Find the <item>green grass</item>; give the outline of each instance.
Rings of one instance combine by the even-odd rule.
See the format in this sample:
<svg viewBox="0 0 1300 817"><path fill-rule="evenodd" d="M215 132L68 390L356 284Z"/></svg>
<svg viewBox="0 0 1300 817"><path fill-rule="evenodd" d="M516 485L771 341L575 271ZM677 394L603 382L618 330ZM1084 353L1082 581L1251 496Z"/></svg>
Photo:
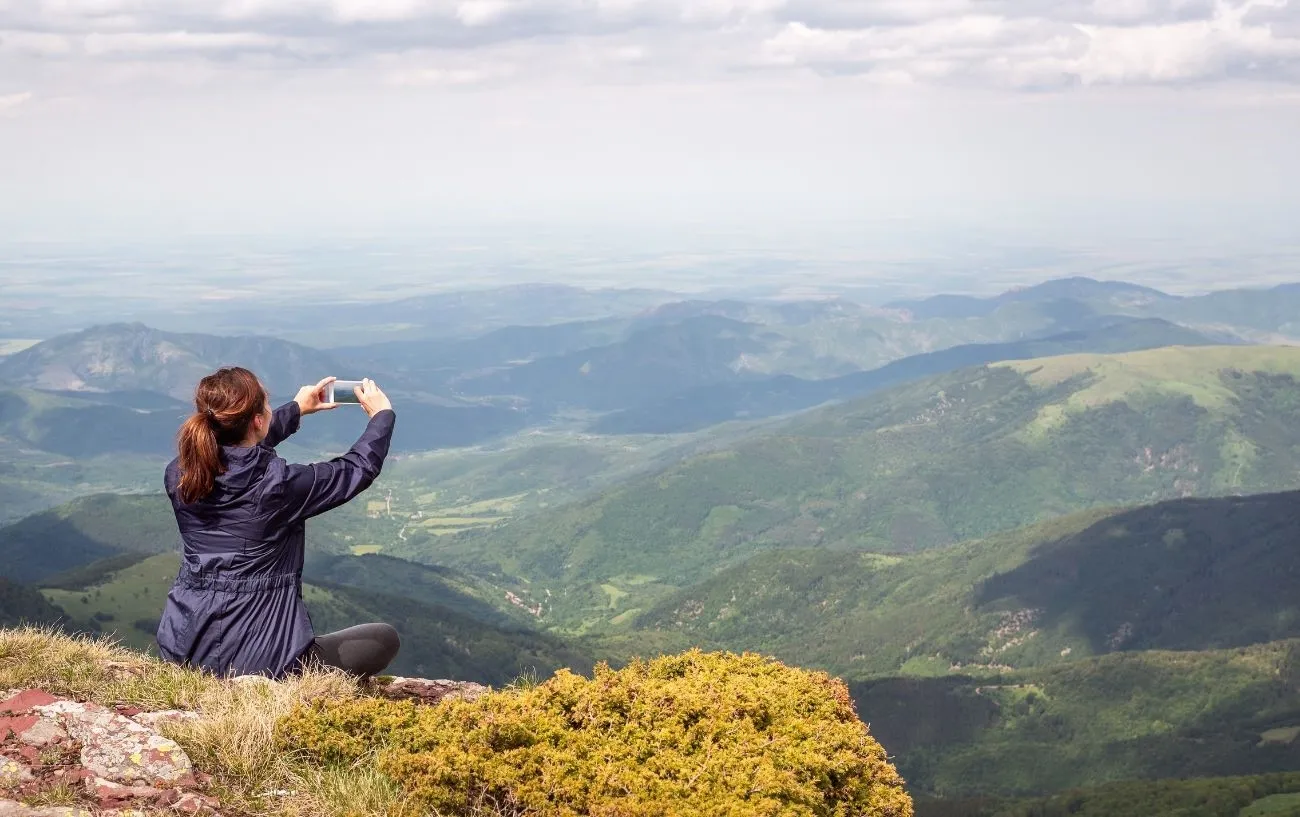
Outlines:
<svg viewBox="0 0 1300 817"><path fill-rule="evenodd" d="M625 598L629 595L627 591L622 590L611 584L606 583L601 585L601 589L609 598L609 605L610 609L617 609L621 600Z"/></svg>
<svg viewBox="0 0 1300 817"><path fill-rule="evenodd" d="M1258 800L1241 810L1240 817L1293 817L1300 814L1300 793L1274 794Z"/></svg>
<svg viewBox="0 0 1300 817"><path fill-rule="evenodd" d="M1261 743L1265 744L1270 743L1292 744L1300 734L1300 726L1288 726L1270 729L1261 733Z"/></svg>
<svg viewBox="0 0 1300 817"><path fill-rule="evenodd" d="M114 573L106 581L88 586L83 590L45 589L43 593L50 602L61 607L75 620L87 622L94 618L102 630L114 632L124 645L145 651L153 647L157 622L165 602L167 592L176 576L179 563L178 554L168 553L154 556Z"/></svg>
<svg viewBox="0 0 1300 817"><path fill-rule="evenodd" d="M1226 347L1173 347L1110 355L1082 354L997 364L1025 374L1034 385L1045 389L1086 374L1091 380L1089 385L1075 392L1065 401L1045 408L1025 431L1031 435L1044 433L1062 424L1069 414L1143 394L1188 397L1200 407L1217 412L1231 410L1237 396L1220 375L1225 371L1241 370L1294 376L1300 374L1300 347L1278 346Z"/></svg>

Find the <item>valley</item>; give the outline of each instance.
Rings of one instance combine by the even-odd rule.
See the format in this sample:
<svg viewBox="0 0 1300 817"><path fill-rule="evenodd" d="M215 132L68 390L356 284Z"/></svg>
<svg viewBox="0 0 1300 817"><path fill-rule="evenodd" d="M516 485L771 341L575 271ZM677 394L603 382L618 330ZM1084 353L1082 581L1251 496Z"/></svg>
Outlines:
<svg viewBox="0 0 1300 817"><path fill-rule="evenodd" d="M904 301L695 299L658 291L546 288L413 298L376 307L388 327L375 342L310 345L306 328L323 304L284 312L276 337L165 331L143 323L103 324L3 348L0 377L0 625L42 621L147 648L177 566L178 532L160 481L196 377L222 364L246 365L261 375L277 402L323 374L375 376L394 398L399 420L384 474L362 498L308 523L304 598L319 631L371 620L394 623L404 642L395 672L503 684L690 648L761 653L840 676L929 814L1034 814L1063 790L1102 804L1114 782L1195 776L1206 781L1300 771L1300 701L1295 697L1300 457L1300 296L1293 287L1177 296L1125 283L1071 277L986 298L951 296ZM346 408L311 418L277 452L296 463L341 455L363 424L359 412Z"/></svg>

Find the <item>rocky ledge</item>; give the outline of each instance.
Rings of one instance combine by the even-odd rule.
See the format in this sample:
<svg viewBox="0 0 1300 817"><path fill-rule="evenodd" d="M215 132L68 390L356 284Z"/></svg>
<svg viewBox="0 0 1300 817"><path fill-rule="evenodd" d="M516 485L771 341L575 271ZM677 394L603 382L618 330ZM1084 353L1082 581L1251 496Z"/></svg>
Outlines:
<svg viewBox="0 0 1300 817"><path fill-rule="evenodd" d="M92 703L72 701L37 690L10 691L0 702L0 817L57 817L86 813L86 809L63 806L34 807L25 802L91 801L101 813L168 808L188 814L213 813L219 803L201 792L209 779L195 772L187 755L176 743L156 733L152 728L162 719L198 716L180 713L144 713L124 707L111 709Z"/></svg>
<svg viewBox="0 0 1300 817"><path fill-rule="evenodd" d="M126 817L146 811L170 810L184 814L216 815L221 803L205 793L211 777L195 770L181 746L156 732L161 723L199 718L198 713L183 711L149 712L123 705L111 708L54 696L40 690L0 690L0 817L81 817L95 812L112 817ZM390 699L406 699L430 705L452 698L476 698L488 689L476 683L387 677L369 681L369 692ZM251 676L233 679L232 683L274 683L266 678ZM73 802L93 805L93 809L68 805L34 805Z"/></svg>

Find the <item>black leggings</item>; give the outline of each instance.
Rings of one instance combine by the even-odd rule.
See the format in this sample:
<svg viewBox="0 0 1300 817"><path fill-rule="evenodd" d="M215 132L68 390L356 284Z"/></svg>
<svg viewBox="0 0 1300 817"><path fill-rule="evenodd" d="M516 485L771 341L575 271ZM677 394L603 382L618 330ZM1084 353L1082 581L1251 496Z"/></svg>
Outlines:
<svg viewBox="0 0 1300 817"><path fill-rule="evenodd" d="M397 631L391 625L380 623L371 623L358 625L338 631L317 636L304 657L306 664L316 662L341 669L351 674L366 678L384 670L396 656L401 645Z"/></svg>

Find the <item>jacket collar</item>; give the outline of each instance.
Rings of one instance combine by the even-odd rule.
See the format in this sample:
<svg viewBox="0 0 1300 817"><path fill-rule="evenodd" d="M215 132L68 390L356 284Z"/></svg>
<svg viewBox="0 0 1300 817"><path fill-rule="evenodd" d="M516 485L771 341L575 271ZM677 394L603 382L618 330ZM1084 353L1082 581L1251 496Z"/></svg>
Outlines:
<svg viewBox="0 0 1300 817"><path fill-rule="evenodd" d="M216 478L217 492L228 495L241 492L259 479L264 472L267 460L274 454L273 450L260 444L253 446L221 446L221 452L227 471Z"/></svg>

